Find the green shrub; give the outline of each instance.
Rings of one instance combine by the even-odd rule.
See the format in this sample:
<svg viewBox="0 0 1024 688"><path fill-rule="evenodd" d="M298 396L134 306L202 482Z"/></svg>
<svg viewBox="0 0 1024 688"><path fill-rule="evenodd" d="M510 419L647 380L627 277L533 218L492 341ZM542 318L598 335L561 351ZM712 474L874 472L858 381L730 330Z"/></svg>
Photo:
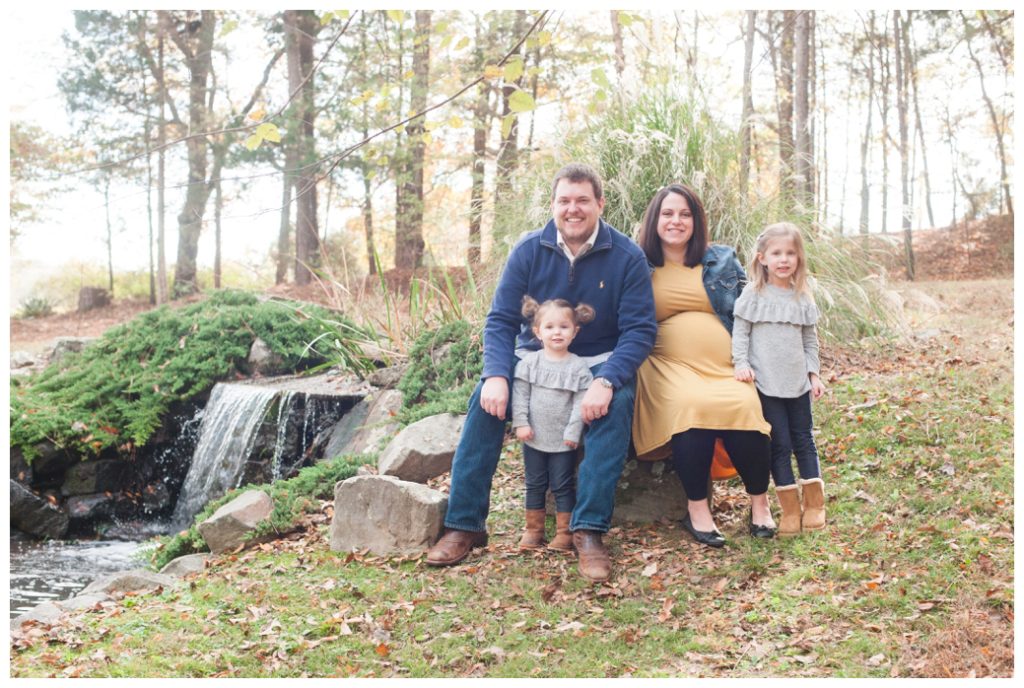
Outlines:
<svg viewBox="0 0 1024 688"><path fill-rule="evenodd" d="M32 297L21 301L18 317L24 319L38 317L45 317L54 314L54 303L49 299L45 297Z"/></svg>
<svg viewBox="0 0 1024 688"><path fill-rule="evenodd" d="M11 381L11 444L22 447L30 461L35 444L47 438L78 453L98 453L111 448L130 453L132 446L144 444L157 429L171 404L207 393L217 381L234 377L246 360L254 338L259 337L282 359L282 368L295 371L325 360L321 353L307 344L331 332L325 323L329 313L318 307L278 301L259 301L253 293L224 291L212 294L207 300L181 308L160 307L110 330L79 354L68 356L36 375Z"/></svg>
<svg viewBox="0 0 1024 688"><path fill-rule="evenodd" d="M398 418L404 425L428 416L446 412L464 413L469 399L482 371L483 364L482 329L462 319L444 325L440 328L422 333L417 339L409 355L409 365L398 386L403 395L403 406Z"/></svg>
<svg viewBox="0 0 1024 688"><path fill-rule="evenodd" d="M344 455L301 469L295 477L267 485L248 485L230 491L220 498L209 503L195 518L193 524L186 530L172 536L157 538L156 549L151 558L154 568L159 569L174 559L192 553L209 551L196 526L211 516L218 509L243 493L255 489L263 490L271 497L274 506L269 519L261 523L247 535L247 539L257 538L276 533L284 533L294 528L301 516L320 509L319 500L332 497L335 484L355 475L360 466L376 462L376 455Z"/></svg>

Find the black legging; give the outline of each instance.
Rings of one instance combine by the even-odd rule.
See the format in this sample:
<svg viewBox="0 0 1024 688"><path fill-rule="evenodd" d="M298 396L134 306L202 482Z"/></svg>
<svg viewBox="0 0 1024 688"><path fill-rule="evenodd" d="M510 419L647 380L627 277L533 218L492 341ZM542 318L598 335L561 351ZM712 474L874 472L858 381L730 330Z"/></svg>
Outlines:
<svg viewBox="0 0 1024 688"><path fill-rule="evenodd" d="M672 459L675 470L682 483L688 499L698 501L707 498L707 489L713 457L715 438L722 437L725 447L749 494L758 496L768 490L770 470L770 437L757 431L727 430L716 430L695 428L674 435L671 440Z"/></svg>

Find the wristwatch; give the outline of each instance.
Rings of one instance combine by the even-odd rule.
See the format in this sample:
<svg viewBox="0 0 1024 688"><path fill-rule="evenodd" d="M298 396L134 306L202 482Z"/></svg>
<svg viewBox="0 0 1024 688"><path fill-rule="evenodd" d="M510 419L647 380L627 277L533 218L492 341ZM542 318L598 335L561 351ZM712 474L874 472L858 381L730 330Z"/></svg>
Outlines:
<svg viewBox="0 0 1024 688"><path fill-rule="evenodd" d="M613 389L614 387L613 383L609 380L603 377L598 377L593 380L608 389Z"/></svg>

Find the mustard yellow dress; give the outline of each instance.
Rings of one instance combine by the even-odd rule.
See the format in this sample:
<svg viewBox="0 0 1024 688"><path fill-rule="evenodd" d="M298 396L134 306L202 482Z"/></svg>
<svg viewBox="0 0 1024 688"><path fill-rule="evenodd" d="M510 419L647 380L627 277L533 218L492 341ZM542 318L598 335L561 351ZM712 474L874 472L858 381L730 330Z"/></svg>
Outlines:
<svg viewBox="0 0 1024 688"><path fill-rule="evenodd" d="M733 430L754 430L769 436L771 427L764 419L755 385L735 380L731 356L731 337L713 310L702 282L702 266L689 267L667 261L663 267L655 268L652 277L658 332L654 348L637 373L636 402L632 431L636 452L641 460L657 460L670 456L669 441L674 434L695 428Z"/></svg>

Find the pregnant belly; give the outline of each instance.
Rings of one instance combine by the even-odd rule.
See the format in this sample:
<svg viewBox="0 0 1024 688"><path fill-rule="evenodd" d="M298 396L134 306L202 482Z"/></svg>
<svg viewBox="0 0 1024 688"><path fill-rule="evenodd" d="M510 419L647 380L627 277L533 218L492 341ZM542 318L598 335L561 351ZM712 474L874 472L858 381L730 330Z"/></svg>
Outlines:
<svg viewBox="0 0 1024 688"><path fill-rule="evenodd" d="M698 370L716 374L732 374L731 353L731 337L715 314L697 311L689 311L676 314L660 322L653 355L689 366Z"/></svg>

